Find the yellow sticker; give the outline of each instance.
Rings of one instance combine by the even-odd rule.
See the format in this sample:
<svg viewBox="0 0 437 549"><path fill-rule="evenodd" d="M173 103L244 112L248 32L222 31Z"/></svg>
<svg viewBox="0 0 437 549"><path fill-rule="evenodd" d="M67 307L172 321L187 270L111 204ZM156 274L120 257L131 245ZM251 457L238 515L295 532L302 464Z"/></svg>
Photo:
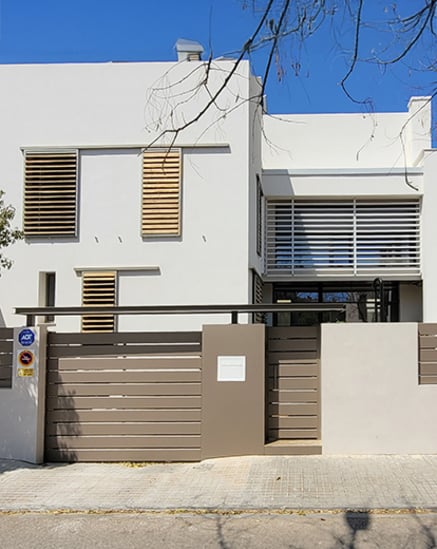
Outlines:
<svg viewBox="0 0 437 549"><path fill-rule="evenodd" d="M18 377L33 377L34 373L34 369L32 368L18 368L18 374L17 372Z"/></svg>

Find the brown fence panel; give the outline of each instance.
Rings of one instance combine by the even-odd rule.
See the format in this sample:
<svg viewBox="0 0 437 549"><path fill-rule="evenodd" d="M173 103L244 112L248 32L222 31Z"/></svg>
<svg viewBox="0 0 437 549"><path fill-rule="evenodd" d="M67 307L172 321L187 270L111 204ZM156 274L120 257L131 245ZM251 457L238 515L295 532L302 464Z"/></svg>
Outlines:
<svg viewBox="0 0 437 549"><path fill-rule="evenodd" d="M12 374L13 352L13 328L0 328L0 388L12 388Z"/></svg>
<svg viewBox="0 0 437 549"><path fill-rule="evenodd" d="M180 333L50 334L48 348L46 449L46 460L53 461L188 461L200 459L201 383L201 333Z"/></svg>
<svg viewBox="0 0 437 549"><path fill-rule="evenodd" d="M283 439L320 439L320 386L319 331L318 327L296 327L278 328L267 328L267 377L266 381L267 395L267 412L266 416L267 428L267 441L273 441Z"/></svg>
<svg viewBox="0 0 437 549"><path fill-rule="evenodd" d="M419 366L418 370L419 384L437 384L437 324L433 323L422 323L418 325L419 339Z"/></svg>

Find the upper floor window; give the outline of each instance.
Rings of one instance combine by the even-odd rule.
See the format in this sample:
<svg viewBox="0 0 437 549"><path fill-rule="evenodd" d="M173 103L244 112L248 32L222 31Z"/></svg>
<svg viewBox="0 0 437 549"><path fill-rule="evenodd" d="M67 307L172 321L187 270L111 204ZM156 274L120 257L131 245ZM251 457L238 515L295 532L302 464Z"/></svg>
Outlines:
<svg viewBox="0 0 437 549"><path fill-rule="evenodd" d="M26 237L51 236L77 236L77 208L78 152L74 150L69 151L43 152L25 151L24 200L24 233Z"/></svg>
<svg viewBox="0 0 437 549"><path fill-rule="evenodd" d="M398 275L416 277L420 274L420 201L416 199L388 199L382 200L361 198L340 200L280 199L269 199L267 205L267 229L266 274L277 276L312 276L335 275L376 277L381 275L392 276Z"/></svg>
<svg viewBox="0 0 437 549"><path fill-rule="evenodd" d="M151 149L144 152L143 157L142 211L142 235L146 237L173 236L180 236L181 232L181 176L182 170L181 151L177 149Z"/></svg>

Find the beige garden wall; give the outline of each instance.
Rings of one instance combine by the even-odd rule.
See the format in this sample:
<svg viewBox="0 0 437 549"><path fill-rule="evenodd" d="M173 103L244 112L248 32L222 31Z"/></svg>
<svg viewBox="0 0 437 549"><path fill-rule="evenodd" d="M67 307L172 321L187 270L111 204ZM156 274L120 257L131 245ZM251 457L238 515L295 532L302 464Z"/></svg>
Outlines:
<svg viewBox="0 0 437 549"><path fill-rule="evenodd" d="M322 380L322 442L324 454L428 454L437 453L437 385L418 385L418 340L416 323L382 324L322 324L321 366Z"/></svg>

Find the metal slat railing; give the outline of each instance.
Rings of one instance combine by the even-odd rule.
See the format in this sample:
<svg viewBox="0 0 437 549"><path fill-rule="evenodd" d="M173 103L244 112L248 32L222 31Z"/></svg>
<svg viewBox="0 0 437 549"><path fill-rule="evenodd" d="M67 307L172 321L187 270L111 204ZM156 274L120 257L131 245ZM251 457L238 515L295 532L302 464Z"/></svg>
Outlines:
<svg viewBox="0 0 437 549"><path fill-rule="evenodd" d="M307 311L318 312L342 312L346 310L346 304L293 303L281 304L272 303L268 304L241 304L219 305L186 305L164 306L145 306L141 305L135 306L95 307L15 307L15 315L26 315L26 322L28 326L33 326L37 316L74 316L106 314L123 315L174 315L207 314L231 314L231 323L238 324L238 315L246 313L269 313Z"/></svg>

